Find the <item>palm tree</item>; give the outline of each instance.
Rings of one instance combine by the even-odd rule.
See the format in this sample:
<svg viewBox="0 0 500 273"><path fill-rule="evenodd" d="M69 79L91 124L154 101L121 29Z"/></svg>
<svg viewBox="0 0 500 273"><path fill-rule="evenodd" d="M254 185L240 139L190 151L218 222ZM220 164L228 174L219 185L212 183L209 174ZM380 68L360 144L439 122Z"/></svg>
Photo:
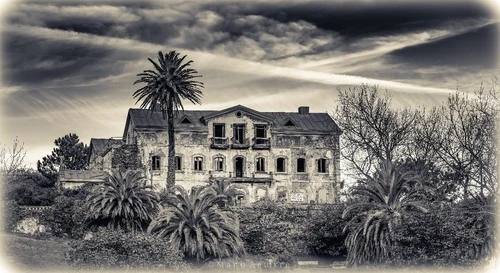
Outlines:
<svg viewBox="0 0 500 273"><path fill-rule="evenodd" d="M126 171L124 175L120 171L112 170L107 173L107 178L102 186L92 191L86 198L86 204L89 212L87 218L91 225L100 226L106 226L113 229L123 229L126 231L142 231L147 227L158 211L160 198L158 194L152 191L151 187L146 185L144 177L139 170L133 170Z"/></svg>
<svg viewBox="0 0 500 273"><path fill-rule="evenodd" d="M193 188L189 193L181 187L175 185L174 189L177 194L171 193L166 201L167 205L157 218L153 220L148 229L149 233L164 238L168 238L172 246L184 253L187 257L194 258L198 261L212 257L227 257L244 254L243 243L239 235L239 222L235 214L229 211L223 211L217 205L227 197L216 194L212 187L203 187Z"/></svg>
<svg viewBox="0 0 500 273"><path fill-rule="evenodd" d="M420 176L411 171L403 171L403 165L396 166L390 162L385 162L372 178L360 182L353 189L353 195L358 201L351 204L344 210L343 218L349 220L344 229L348 234L345 243L348 250L348 264L353 265L376 263L380 263L391 257L391 250L394 242L393 233L400 223L403 215L410 211L416 211L422 213L428 213L427 209L421 205L422 191Z"/></svg>
<svg viewBox="0 0 500 273"><path fill-rule="evenodd" d="M226 196L226 199L219 202L219 207L221 208L225 208L227 203L229 203L229 205L233 204L234 200L234 198L238 193L242 191L242 190L235 187L230 184L232 183L228 180L222 179L215 179L211 181L210 180L210 185L214 190L217 195L222 195Z"/></svg>
<svg viewBox="0 0 500 273"><path fill-rule="evenodd" d="M202 91L200 90L204 84L193 79L201 77L195 69L189 68L192 62L191 60L183 63L186 56L180 57L178 52L171 51L165 55L159 50L157 63L150 58L147 59L154 65L154 70L146 70L136 75L140 78L134 82L134 84L143 83L146 85L134 92L133 97L137 98L137 102L142 101L140 108L148 108L151 112L158 107L167 123L168 131L168 158L167 181L167 191L171 192L175 183L175 146L174 123L174 117L177 113L179 109L183 109L182 99L186 99L195 104L201 104Z"/></svg>

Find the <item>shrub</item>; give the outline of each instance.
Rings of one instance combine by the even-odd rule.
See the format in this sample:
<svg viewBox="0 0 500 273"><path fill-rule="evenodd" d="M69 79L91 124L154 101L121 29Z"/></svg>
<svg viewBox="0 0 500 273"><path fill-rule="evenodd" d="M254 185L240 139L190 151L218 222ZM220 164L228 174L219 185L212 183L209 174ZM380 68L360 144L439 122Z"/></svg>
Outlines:
<svg viewBox="0 0 500 273"><path fill-rule="evenodd" d="M323 256L325 255L334 257L345 256L347 255L347 250L344 244L345 238L346 237L343 231L346 221L342 218L342 214L345 206L345 204L338 205L326 206L317 211L314 211L308 220L306 225L305 240L309 254Z"/></svg>
<svg viewBox="0 0 500 273"><path fill-rule="evenodd" d="M295 256L300 255L307 254L307 250L304 237L305 231L305 224L306 210L296 209L289 205L280 205L275 202L267 200L254 203L252 207L239 209L239 214L241 225L241 236L246 250L248 254L270 257L275 259L280 262L292 262Z"/></svg>
<svg viewBox="0 0 500 273"><path fill-rule="evenodd" d="M51 205L58 194L53 186L54 184L38 173L32 172L24 172L6 179L5 196L7 200L14 200L18 205L33 206L42 206Z"/></svg>
<svg viewBox="0 0 500 273"><path fill-rule="evenodd" d="M20 214L20 210L19 205L15 204L17 203L13 201L8 201L6 202L2 202L3 206L3 220L3 227L4 231L9 232L14 230L21 216Z"/></svg>
<svg viewBox="0 0 500 273"><path fill-rule="evenodd" d="M71 245L71 249L66 255L69 263L74 266L90 268L99 268L103 269L110 268L126 268L145 269L149 268L158 269L186 269L187 265L183 260L183 256L177 250L173 249L167 241L150 235L126 233L122 231L113 231L102 228L88 240L74 241Z"/></svg>
<svg viewBox="0 0 500 273"><path fill-rule="evenodd" d="M84 207L84 201L77 199L64 196L60 196L56 198L55 202L50 211L49 220L47 223L53 235L59 237L68 237L76 239L83 237L84 233L88 230L86 221L85 220L86 211Z"/></svg>

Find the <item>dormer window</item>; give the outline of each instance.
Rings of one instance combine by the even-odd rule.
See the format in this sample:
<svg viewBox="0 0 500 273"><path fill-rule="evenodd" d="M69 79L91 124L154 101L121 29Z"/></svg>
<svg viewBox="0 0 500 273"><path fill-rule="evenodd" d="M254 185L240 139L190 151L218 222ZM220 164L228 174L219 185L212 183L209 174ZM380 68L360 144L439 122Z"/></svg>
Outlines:
<svg viewBox="0 0 500 273"><path fill-rule="evenodd" d="M294 122L292 120L288 119L285 123L284 126L291 127L292 127L296 126Z"/></svg>
<svg viewBox="0 0 500 273"><path fill-rule="evenodd" d="M192 124L192 123L187 117L183 119L182 118L181 124Z"/></svg>

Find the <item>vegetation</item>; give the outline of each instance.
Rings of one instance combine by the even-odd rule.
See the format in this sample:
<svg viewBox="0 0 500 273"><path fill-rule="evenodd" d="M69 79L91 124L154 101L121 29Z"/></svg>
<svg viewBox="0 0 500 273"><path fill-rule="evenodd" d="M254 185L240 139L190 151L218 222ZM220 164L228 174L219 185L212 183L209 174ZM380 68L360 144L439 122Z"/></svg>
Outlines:
<svg viewBox="0 0 500 273"><path fill-rule="evenodd" d="M15 201L18 205L31 206L43 206L52 205L56 196L58 195L53 182L40 174L36 172L28 170L22 170L13 175L5 177L4 182L4 199Z"/></svg>
<svg viewBox="0 0 500 273"><path fill-rule="evenodd" d="M0 149L0 174L3 176L8 176L14 174L18 171L24 169L24 159L26 155L26 151L24 147L24 143L20 142L18 138L16 137L13 142L12 147L8 147L4 144Z"/></svg>
<svg viewBox="0 0 500 273"><path fill-rule="evenodd" d="M42 158L42 161L37 161L37 168L40 173L52 181L56 182L58 175L58 171L62 165L65 169L78 170L82 170L87 168L87 165L89 149L87 145L81 142L76 134L71 133L55 140L54 143L57 147L53 149L52 153Z"/></svg>
<svg viewBox="0 0 500 273"><path fill-rule="evenodd" d="M156 192L152 191L151 187L146 185L145 180L140 171L128 171L123 174L118 171L114 170L109 172L107 178L102 186L92 191L86 199L88 210L88 218L90 225L101 226L106 226L112 229L122 229L128 231L142 231L146 229L148 225L155 216L159 207L160 198Z"/></svg>
<svg viewBox="0 0 500 273"><path fill-rule="evenodd" d="M158 107L167 123L168 133L168 159L167 182L167 191L172 192L175 181L175 140L174 129L175 131L174 117L177 113L179 109L183 109L182 99L186 99L193 103L200 104L201 100L203 83L193 79L201 77L195 69L190 68L192 61L183 62L187 56L179 57L179 53L174 51L164 54L160 51L158 54L158 63L149 58L147 59L154 65L154 70L146 70L138 74L139 79L134 82L134 84L142 83L146 85L134 92L133 97L137 98L137 102L142 101L140 108L148 108L152 111Z"/></svg>
<svg viewBox="0 0 500 273"><path fill-rule="evenodd" d="M112 231L105 229L101 229L93 235L91 239L82 241L78 241L71 244L72 249L67 253L68 260L71 265L87 268L99 268L103 269L110 268L126 268L143 269L147 268L162 269L186 269L187 265L183 260L182 254L175 249L171 247L169 242L146 234L133 234L120 231Z"/></svg>
<svg viewBox="0 0 500 273"><path fill-rule="evenodd" d="M381 263L392 257L392 249L394 242L393 234L400 224L403 216L410 210L426 213L429 211L419 203L421 192L419 188L419 177L411 172L402 172L400 166L396 166L389 162L385 162L375 174L373 179L368 179L360 181L357 185L352 188L352 193L354 198L358 198L358 202L349 205L344 212L344 217L349 220L344 229L349 232L345 242L348 250L347 260L349 264L356 265L370 263Z"/></svg>
<svg viewBox="0 0 500 273"><path fill-rule="evenodd" d="M188 257L200 261L211 258L220 258L236 256L244 254L243 244L240 238L238 218L230 211L220 209L218 205L221 201L226 199L226 196L216 194L212 187L204 187L192 188L190 194L181 187L175 186L175 193L171 193L166 202L167 207L160 214L149 226L148 232L159 237L168 239L173 248L178 249Z"/></svg>

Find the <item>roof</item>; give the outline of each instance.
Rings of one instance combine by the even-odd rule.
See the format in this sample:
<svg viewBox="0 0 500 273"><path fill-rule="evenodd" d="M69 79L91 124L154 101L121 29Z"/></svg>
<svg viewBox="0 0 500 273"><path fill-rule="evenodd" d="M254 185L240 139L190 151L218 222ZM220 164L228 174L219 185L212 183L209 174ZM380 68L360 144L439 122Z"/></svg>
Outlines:
<svg viewBox="0 0 500 273"><path fill-rule="evenodd" d="M261 112L239 105L222 110L188 110L180 111L176 117L174 122L176 125L176 130L182 130L184 129L206 131L208 129L206 125L205 120L239 110L249 113L254 116L268 121L272 123L272 130L278 132L292 132L305 133L309 132L320 133L341 133L341 130L328 113L316 113L300 114L297 112ZM131 120L136 128L155 129L167 129L167 123L160 111L152 111L145 109L129 109L126 125L124 132L124 138ZM289 120L296 126L284 126ZM182 122L187 117L191 123L187 124Z"/></svg>
<svg viewBox="0 0 500 273"><path fill-rule="evenodd" d="M123 143L122 139L99 138L91 138L90 143L91 150L95 151L98 154L102 156L106 154L109 149L114 146L117 146L123 144Z"/></svg>
<svg viewBox="0 0 500 273"><path fill-rule="evenodd" d="M63 183L67 183L76 182L80 183L85 182L104 182L105 178L106 177L104 172L103 171L91 170L61 170L59 174L59 181Z"/></svg>

